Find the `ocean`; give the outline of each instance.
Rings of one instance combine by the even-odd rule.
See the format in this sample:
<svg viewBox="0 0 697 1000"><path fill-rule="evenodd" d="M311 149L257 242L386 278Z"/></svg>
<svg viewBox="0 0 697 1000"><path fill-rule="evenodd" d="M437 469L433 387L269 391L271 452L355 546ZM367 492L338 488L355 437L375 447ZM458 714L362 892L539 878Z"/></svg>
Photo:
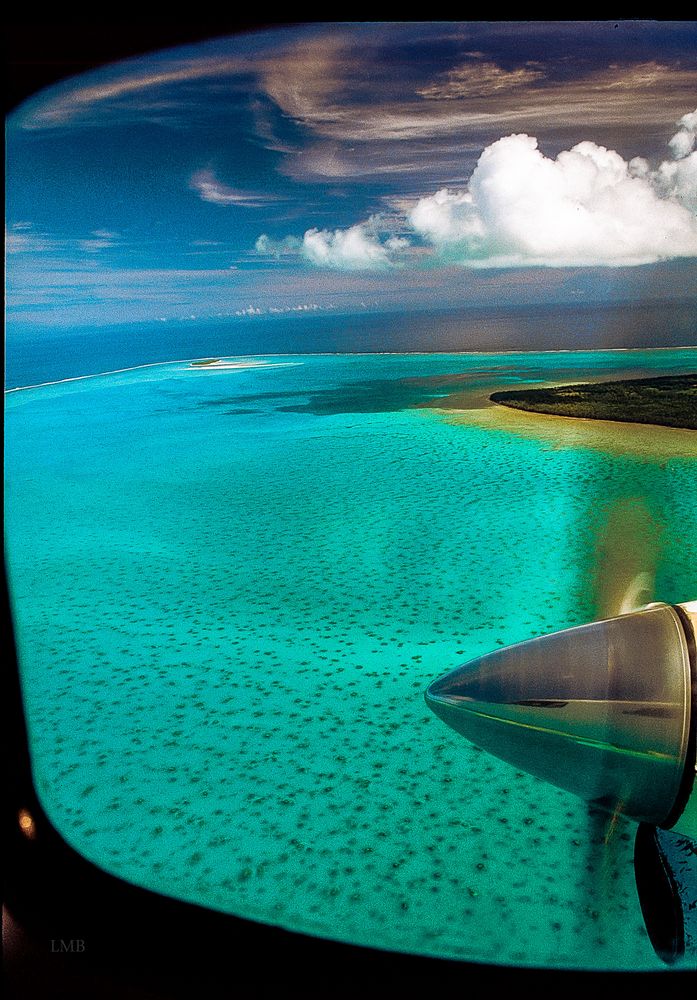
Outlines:
<svg viewBox="0 0 697 1000"><path fill-rule="evenodd" d="M656 599L681 602L697 597L697 484L695 457L653 456L565 446L476 423L456 423L432 403L455 385L477 394L492 384L695 370L693 349L448 354L452 326L431 354L412 336L409 348L356 333L305 354L282 321L263 351L250 319L232 351L229 329L167 340L159 326L127 343L113 331L99 346L76 334L65 353L31 338L8 348L7 386L47 385L6 393L6 544L9 581L37 792L54 826L87 858L130 882L226 912L354 943L467 960L559 968L648 970L662 967L649 944L636 895L632 859L634 826L621 818L606 839L607 821L579 800L480 751L436 720L423 701L426 685L444 672L491 649L593 618L598 523L616 504L639 499L661 530ZM232 357L239 366L191 366L190 358ZM317 348L321 317L313 317L306 334L308 351ZM434 343L432 318L420 336Z"/></svg>
<svg viewBox="0 0 697 1000"><path fill-rule="evenodd" d="M6 387L12 388L154 362L205 356L328 353L403 353L545 351L675 347L695 345L697 337L697 305L694 300L573 305L537 305L453 311L365 312L348 315L331 311L313 313L256 315L212 320L185 320L62 330L47 323L46 328L23 328L16 324L9 325L6 344Z"/></svg>

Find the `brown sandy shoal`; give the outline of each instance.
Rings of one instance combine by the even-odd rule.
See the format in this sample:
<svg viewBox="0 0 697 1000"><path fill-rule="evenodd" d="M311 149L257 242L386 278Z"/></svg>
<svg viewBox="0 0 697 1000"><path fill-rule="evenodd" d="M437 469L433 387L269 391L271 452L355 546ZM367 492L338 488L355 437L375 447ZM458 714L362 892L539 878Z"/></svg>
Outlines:
<svg viewBox="0 0 697 1000"><path fill-rule="evenodd" d="M430 401L423 407L437 410L449 423L478 426L493 431L502 431L546 442L551 449L586 448L612 454L628 455L655 461L673 458L697 458L697 431L664 426L536 413L493 403L488 397L492 392L510 389L510 384L493 384L485 389L452 394L446 398ZM534 383L535 388L549 387L570 384L569 379L562 382ZM606 381L606 376L583 379L587 382Z"/></svg>

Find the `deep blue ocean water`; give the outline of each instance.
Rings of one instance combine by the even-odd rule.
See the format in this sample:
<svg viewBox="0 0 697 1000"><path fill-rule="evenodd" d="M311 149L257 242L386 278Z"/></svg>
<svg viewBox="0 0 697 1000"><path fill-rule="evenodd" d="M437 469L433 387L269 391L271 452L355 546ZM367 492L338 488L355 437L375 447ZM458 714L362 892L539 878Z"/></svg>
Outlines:
<svg viewBox="0 0 697 1000"><path fill-rule="evenodd" d="M676 347L697 343L697 304L691 300L683 302L639 302L609 305L555 305L435 312L367 312L351 315L328 312L297 315L267 315L205 321L171 321L63 331L47 327L31 331L9 328L6 347L6 387L18 387L155 362L209 356L326 353L517 351L541 351Z"/></svg>
<svg viewBox="0 0 697 1000"><path fill-rule="evenodd" d="M258 351L253 368L195 368L183 359L222 354L214 337L170 346L169 363L152 363L167 346L156 331L148 349L105 344L104 353L48 358L13 347L7 379L24 385L134 365L133 369L6 394L6 529L9 578L37 789L48 815L70 843L99 865L135 883L222 910L342 940L449 957L555 967L657 969L633 887L633 824L620 820L606 844L607 823L580 801L479 751L432 717L422 698L426 685L449 668L498 646L589 620L594 611L595 530L601 512L638 497L663 530L655 596L677 602L697 596L697 477L694 457L631 455L568 447L475 424L453 424L442 411L419 407L463 375L468 387L638 372L694 371L694 350L562 353L277 355Z"/></svg>

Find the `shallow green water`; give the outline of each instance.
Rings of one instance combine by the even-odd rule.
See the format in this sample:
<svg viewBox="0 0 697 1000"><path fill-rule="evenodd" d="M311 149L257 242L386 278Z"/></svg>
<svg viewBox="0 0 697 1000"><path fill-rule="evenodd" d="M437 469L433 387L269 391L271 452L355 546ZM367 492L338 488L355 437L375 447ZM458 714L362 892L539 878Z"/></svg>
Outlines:
<svg viewBox="0 0 697 1000"><path fill-rule="evenodd" d="M624 969L658 969L639 911L632 866L633 825L621 821L605 846L606 822L573 797L480 752L433 717L422 699L426 684L450 668L487 650L593 617L594 527L614 501L641 498L664 531L656 597L673 602L697 597L697 481L695 461L673 458L662 462L585 450L555 450L544 442L477 427L453 426L432 410L409 408L434 392L405 379L470 371L474 385L500 380L582 378L585 372L690 370L695 352L675 351L592 354L469 356L358 356L269 358L269 366L237 370L192 369L181 361L6 395L8 564L36 783L46 811L65 838L91 860L132 882L211 907L304 931L387 948L501 963Z"/></svg>

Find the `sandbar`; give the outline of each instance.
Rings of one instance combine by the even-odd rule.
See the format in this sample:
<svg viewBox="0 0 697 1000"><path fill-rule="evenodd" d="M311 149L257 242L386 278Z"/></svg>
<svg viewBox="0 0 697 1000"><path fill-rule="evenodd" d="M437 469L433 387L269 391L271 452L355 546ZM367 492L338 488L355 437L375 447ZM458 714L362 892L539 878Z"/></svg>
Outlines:
<svg viewBox="0 0 697 1000"><path fill-rule="evenodd" d="M544 442L550 450L583 448L619 455L627 455L650 461L662 461L674 458L683 459L697 459L697 431L691 429L590 418L537 413L496 404L488 398L492 392L510 389L510 384L492 384L483 390L480 386L476 392L457 393L444 399L431 401L428 405L450 424L477 426L487 430L510 433ZM557 386L569 384L568 380L564 382L535 383L535 386ZM602 380L588 377L587 382Z"/></svg>
<svg viewBox="0 0 697 1000"><path fill-rule="evenodd" d="M189 362L189 368L212 370L235 370L255 368L284 367L297 366L299 362L270 362L263 359L255 359L251 358L238 360L221 358L212 358L208 359L197 359Z"/></svg>

